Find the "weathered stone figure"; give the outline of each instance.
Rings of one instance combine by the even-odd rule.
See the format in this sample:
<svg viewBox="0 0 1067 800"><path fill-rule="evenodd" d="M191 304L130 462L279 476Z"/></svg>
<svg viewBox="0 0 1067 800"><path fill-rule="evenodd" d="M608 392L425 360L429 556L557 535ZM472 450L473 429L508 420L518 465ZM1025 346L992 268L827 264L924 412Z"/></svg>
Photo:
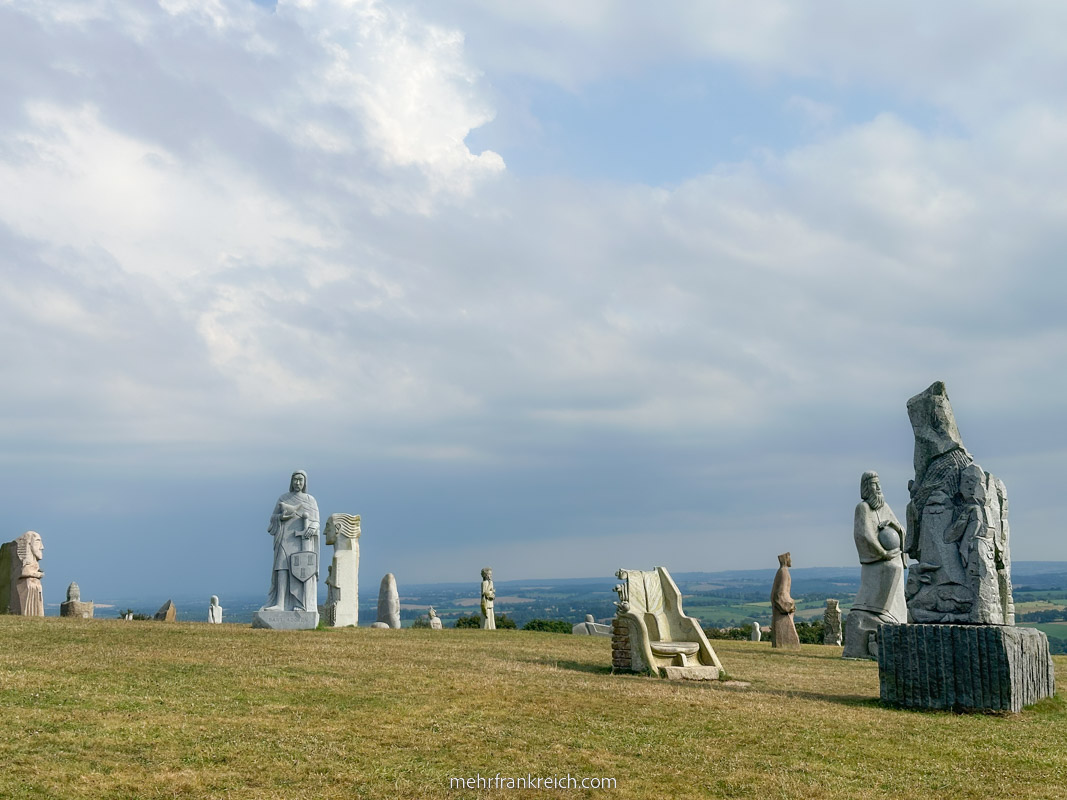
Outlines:
<svg viewBox="0 0 1067 800"><path fill-rule="evenodd" d="M443 629L443 624L434 607L430 606L428 612L429 624L431 629L438 630Z"/></svg>
<svg viewBox="0 0 1067 800"><path fill-rule="evenodd" d="M861 565L860 587L845 623L843 658L877 658L875 635L880 624L900 624L907 621L907 609L904 592L904 558L901 548L903 530L893 512L884 499L877 473L869 470L861 476L860 491L861 501L856 507L854 517L854 540Z"/></svg>
<svg viewBox="0 0 1067 800"><path fill-rule="evenodd" d="M289 491L278 498L267 529L274 539L274 560L270 590L267 602L261 611L287 611L294 610L317 613L317 591L319 552L319 512L315 498L307 492L307 473L299 469L292 474Z"/></svg>
<svg viewBox="0 0 1067 800"><path fill-rule="evenodd" d="M212 624L221 624L223 620L223 610L220 605L218 596L210 596L210 602L208 612L208 622Z"/></svg>
<svg viewBox="0 0 1067 800"><path fill-rule="evenodd" d="M791 564L791 554L787 552L777 556L780 565L773 582L771 596L772 618L772 647L777 648L798 649L800 645L794 622L795 602L790 594L791 586L791 577L789 571Z"/></svg>
<svg viewBox="0 0 1067 800"><path fill-rule="evenodd" d="M839 600L830 598L826 600L826 606L823 617L824 627L824 634L823 643L827 645L833 645L840 646L842 643L842 619L839 604Z"/></svg>
<svg viewBox="0 0 1067 800"><path fill-rule="evenodd" d="M177 620L176 611L176 607L171 598L167 600L155 614L153 619L157 621L173 622Z"/></svg>
<svg viewBox="0 0 1067 800"><path fill-rule="evenodd" d="M328 518L324 531L326 544L334 546L334 555L327 580L328 594L325 612L326 623L333 627L354 626L358 624L358 580L360 524L361 520L359 515L335 513Z"/></svg>
<svg viewBox="0 0 1067 800"><path fill-rule="evenodd" d="M376 626L380 627L384 625L390 628L397 629L401 627L400 616L399 597L395 577L392 573L387 573L381 581L378 601Z"/></svg>
<svg viewBox="0 0 1067 800"><path fill-rule="evenodd" d="M93 618L95 610L93 601L85 602L81 602L80 588L76 582L72 582L68 587L66 601L60 604L60 616L64 617L87 618Z"/></svg>
<svg viewBox="0 0 1067 800"><path fill-rule="evenodd" d="M482 579L481 588L481 611L482 621L481 628L489 630L495 630L495 613L494 609L495 597L495 589L492 577L492 569L488 567L484 567L481 572Z"/></svg>
<svg viewBox="0 0 1067 800"><path fill-rule="evenodd" d="M38 562L43 558L43 541L36 531L27 531L18 538L0 547L0 608L0 612L24 616L44 616L43 595L41 580L44 575Z"/></svg>
<svg viewBox="0 0 1067 800"><path fill-rule="evenodd" d="M905 592L910 622L1014 625L1014 606L1011 591L1007 492L1002 482L976 464L962 442L943 382L935 382L925 391L908 400L907 408L915 438L914 462L915 478L909 485L911 497L907 514L906 552L917 561L910 567Z"/></svg>
<svg viewBox="0 0 1067 800"><path fill-rule="evenodd" d="M753 621L750 636L750 640L757 642L761 641L762 637L762 632L760 624L758 621Z"/></svg>

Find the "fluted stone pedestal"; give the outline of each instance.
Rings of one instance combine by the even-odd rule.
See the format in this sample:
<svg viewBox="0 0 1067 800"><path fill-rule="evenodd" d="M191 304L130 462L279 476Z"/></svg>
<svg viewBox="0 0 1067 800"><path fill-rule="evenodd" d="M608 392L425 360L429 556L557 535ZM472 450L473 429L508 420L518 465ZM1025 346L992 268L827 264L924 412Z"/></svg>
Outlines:
<svg viewBox="0 0 1067 800"><path fill-rule="evenodd" d="M878 657L881 701L890 704L915 709L952 709L960 711L1020 711L1023 707L1055 694L1054 670L1046 635L1034 628L991 625L903 624L879 626L878 635Z"/></svg>

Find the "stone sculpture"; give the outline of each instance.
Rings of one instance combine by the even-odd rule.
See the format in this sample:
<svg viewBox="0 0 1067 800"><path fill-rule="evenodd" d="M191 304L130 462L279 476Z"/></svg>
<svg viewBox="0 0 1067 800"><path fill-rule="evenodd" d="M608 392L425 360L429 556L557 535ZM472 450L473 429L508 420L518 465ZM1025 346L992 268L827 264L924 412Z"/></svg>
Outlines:
<svg viewBox="0 0 1067 800"><path fill-rule="evenodd" d="M493 630L496 628L495 621L495 589L492 576L492 569L489 567L484 567L481 572L482 581L481 584L481 603L480 607L482 620L481 629Z"/></svg>
<svg viewBox="0 0 1067 800"><path fill-rule="evenodd" d="M307 476L305 471L299 470L292 473L289 491L278 498L267 529L273 538L274 558L270 588L267 603L253 615L253 626L280 629L314 629L318 623L317 592L319 568L319 512L315 498L308 493Z"/></svg>
<svg viewBox="0 0 1067 800"><path fill-rule="evenodd" d="M780 566L774 578L771 595L772 618L771 631L773 648L799 649L800 644L794 623L795 603L790 594L791 586L791 577L789 571L791 564L791 554L787 552L778 556Z"/></svg>
<svg viewBox="0 0 1067 800"><path fill-rule="evenodd" d="M95 610L93 601L85 602L81 602L80 588L76 582L72 582L68 587L66 601L60 604L60 616L65 617L85 618L86 619L93 618Z"/></svg>
<svg viewBox="0 0 1067 800"><path fill-rule="evenodd" d="M358 580L360 524L361 520L359 515L335 513L328 518L324 531L326 544L334 546L334 553L327 580L328 596L324 611L326 624L332 627L356 626L358 622Z"/></svg>
<svg viewBox="0 0 1067 800"><path fill-rule="evenodd" d="M907 408L915 438L914 460L915 478L909 485L911 499L907 511L906 552L917 562L911 565L905 591L910 622L1014 625L1014 612L1010 576L1008 501L1004 483L978 466L963 445L944 384L937 382L908 401Z"/></svg>
<svg viewBox="0 0 1067 800"><path fill-rule="evenodd" d="M43 593L41 581L44 575L38 562L43 558L43 541L36 531L27 531L18 538L0 546L0 613L5 613L24 616L44 616Z"/></svg>
<svg viewBox="0 0 1067 800"><path fill-rule="evenodd" d="M377 623L381 623L390 628L397 629L401 627L400 616L399 597L395 577L392 573L387 573L383 578L380 584L377 612Z"/></svg>
<svg viewBox="0 0 1067 800"><path fill-rule="evenodd" d="M577 624L572 627L572 634L577 635L612 636L612 626L596 623L592 614L586 614L584 622Z"/></svg>
<svg viewBox="0 0 1067 800"><path fill-rule="evenodd" d="M823 617L824 627L824 632L823 643L827 645L833 645L840 646L842 643L842 617L839 605L839 599L826 599L826 606Z"/></svg>
<svg viewBox="0 0 1067 800"><path fill-rule="evenodd" d="M430 629L439 630L443 629L443 624L434 607L430 606L428 611L429 623Z"/></svg>
<svg viewBox="0 0 1067 800"><path fill-rule="evenodd" d="M919 709L992 710L1019 711L1023 706L1055 695L1055 676L1046 634L1032 628L1014 628L1014 606L1011 593L1007 494L1002 482L976 464L963 445L943 382L937 382L907 402L908 413L915 438L914 462L915 478L911 481L904 549L913 558L905 588L909 621L903 624L883 624L877 629L880 697L886 703Z"/></svg>
<svg viewBox="0 0 1067 800"><path fill-rule="evenodd" d="M757 642L761 641L762 637L762 632L760 624L757 620L752 622L751 627L750 640Z"/></svg>
<svg viewBox="0 0 1067 800"><path fill-rule="evenodd" d="M223 610L220 605L218 596L210 596L210 603L208 611L208 622L214 624L221 624L223 620Z"/></svg>
<svg viewBox="0 0 1067 800"><path fill-rule="evenodd" d="M907 621L907 608L904 591L904 558L901 548L904 532L889 505L885 502L877 472L869 471L861 475L860 490L861 501L856 507L854 517L854 540L861 566L860 587L845 623L843 658L873 659L877 657L876 632L880 624L899 624Z"/></svg>
<svg viewBox="0 0 1067 800"><path fill-rule="evenodd" d="M154 615L154 620L159 621L172 622L176 621L176 608L172 600L168 599Z"/></svg>
<svg viewBox="0 0 1067 800"><path fill-rule="evenodd" d="M620 569L615 575L623 581L615 587L619 599L612 629L612 671L640 672L671 679L700 680L718 680L724 669L696 619L683 613L681 592L665 568L657 567L649 571Z"/></svg>

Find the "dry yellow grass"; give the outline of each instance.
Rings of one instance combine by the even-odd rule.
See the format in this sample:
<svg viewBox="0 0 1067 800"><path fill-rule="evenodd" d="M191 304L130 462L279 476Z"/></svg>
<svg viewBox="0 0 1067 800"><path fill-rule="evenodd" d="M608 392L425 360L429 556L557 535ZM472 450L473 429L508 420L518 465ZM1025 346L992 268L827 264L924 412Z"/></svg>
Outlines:
<svg viewBox="0 0 1067 800"><path fill-rule="evenodd" d="M224 625L1 617L0 622L0 713L2 717L0 798L277 798L568 797L881 798L886 797L1067 798L1067 712L1061 699L1011 717L906 712L878 706L876 664L841 661L839 648L807 646L797 655L772 651L766 643L714 642L731 677L752 683L747 687L685 684L611 674L608 639L509 631L447 630L276 632ZM566 775L617 780L616 790L456 790L448 780L478 775ZM1061 681L1067 660L1057 658Z"/></svg>

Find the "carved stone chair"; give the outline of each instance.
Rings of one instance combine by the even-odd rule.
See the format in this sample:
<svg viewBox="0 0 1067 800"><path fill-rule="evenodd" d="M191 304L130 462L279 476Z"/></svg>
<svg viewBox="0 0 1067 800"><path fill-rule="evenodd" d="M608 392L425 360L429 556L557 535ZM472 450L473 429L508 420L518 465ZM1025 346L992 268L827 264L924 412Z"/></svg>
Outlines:
<svg viewBox="0 0 1067 800"><path fill-rule="evenodd" d="M620 598L613 624L613 670L645 673L670 679L717 680L724 669L696 619L685 615L682 609L682 597L679 589L665 568L657 567L650 571L620 569L615 575L624 582L614 587Z"/></svg>

